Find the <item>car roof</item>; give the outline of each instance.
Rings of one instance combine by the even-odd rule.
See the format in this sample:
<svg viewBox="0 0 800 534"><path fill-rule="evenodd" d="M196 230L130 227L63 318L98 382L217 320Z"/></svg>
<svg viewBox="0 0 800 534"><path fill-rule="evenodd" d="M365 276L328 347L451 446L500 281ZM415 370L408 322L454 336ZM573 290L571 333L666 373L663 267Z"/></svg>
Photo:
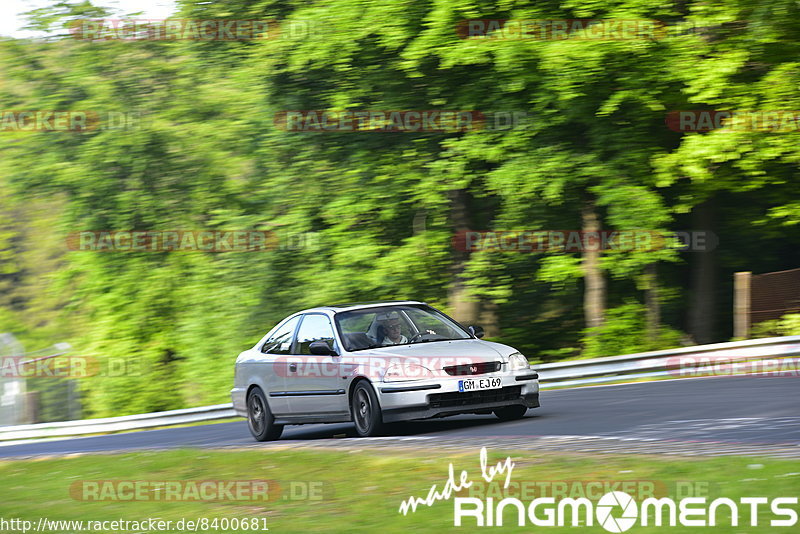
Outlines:
<svg viewBox="0 0 800 534"><path fill-rule="evenodd" d="M331 311L338 312L367 308L398 305L426 305L426 302L405 300L403 301L376 301L352 303L330 305L326 306L321 306L304 310L297 313L306 313L314 311Z"/></svg>

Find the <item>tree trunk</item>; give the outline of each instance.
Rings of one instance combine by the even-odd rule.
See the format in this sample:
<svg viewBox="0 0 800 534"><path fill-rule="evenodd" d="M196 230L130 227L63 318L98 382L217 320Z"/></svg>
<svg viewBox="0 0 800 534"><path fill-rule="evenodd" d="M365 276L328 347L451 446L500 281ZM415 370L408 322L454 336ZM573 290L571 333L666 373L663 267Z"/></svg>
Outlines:
<svg viewBox="0 0 800 534"><path fill-rule="evenodd" d="M606 295L606 285L604 275L600 266L601 252L599 241L600 223L595 208L594 200L590 198L584 201L582 207L582 227L583 235L588 236L590 232L598 234L598 247L583 247L582 268L585 282L584 303L585 324L587 328L599 327L603 323ZM593 335L597 332L590 331L589 335Z"/></svg>
<svg viewBox="0 0 800 534"><path fill-rule="evenodd" d="M647 311L646 318L647 341L655 346L658 341L660 326L660 302L658 294L657 263L650 263L645 267L644 280L645 302Z"/></svg>
<svg viewBox="0 0 800 534"><path fill-rule="evenodd" d="M465 325L475 324L479 317L479 310L478 303L468 298L466 285L463 274L468 256L468 252L455 250L453 263L451 269L451 276L452 282L448 290L448 306L453 318ZM469 219L466 198L466 190L453 190L448 193L450 204L450 213L453 230L456 233L470 230Z"/></svg>
<svg viewBox="0 0 800 534"><path fill-rule="evenodd" d="M689 332L696 344L707 344L715 341L715 292L716 288L715 279L715 259L713 250L687 252L693 260L691 264L691 284L689 318ZM694 207L693 214L693 230L711 232L713 227L714 213L714 201L708 200Z"/></svg>

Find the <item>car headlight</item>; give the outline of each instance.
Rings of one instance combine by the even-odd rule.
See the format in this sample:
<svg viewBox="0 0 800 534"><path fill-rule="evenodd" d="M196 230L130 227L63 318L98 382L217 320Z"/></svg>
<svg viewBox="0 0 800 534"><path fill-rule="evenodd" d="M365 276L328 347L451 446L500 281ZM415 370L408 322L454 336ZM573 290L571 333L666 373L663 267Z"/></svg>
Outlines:
<svg viewBox="0 0 800 534"><path fill-rule="evenodd" d="M517 370L528 369L530 368L526 357L519 352L511 354L508 358L509 370L513 371Z"/></svg>
<svg viewBox="0 0 800 534"><path fill-rule="evenodd" d="M429 379L434 377L433 373L427 368L418 364L408 363L390 365L384 376L384 382L390 382L405 381Z"/></svg>

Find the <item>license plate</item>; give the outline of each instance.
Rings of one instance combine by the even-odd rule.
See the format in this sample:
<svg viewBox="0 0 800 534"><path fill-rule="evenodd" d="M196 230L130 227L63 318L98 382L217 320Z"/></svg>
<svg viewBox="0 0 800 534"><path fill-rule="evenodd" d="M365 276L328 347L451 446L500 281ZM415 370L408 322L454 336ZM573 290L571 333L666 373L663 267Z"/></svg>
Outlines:
<svg viewBox="0 0 800 534"><path fill-rule="evenodd" d="M502 379L497 377L459 380L459 392L466 392L478 390L494 389L498 389L502 387Z"/></svg>

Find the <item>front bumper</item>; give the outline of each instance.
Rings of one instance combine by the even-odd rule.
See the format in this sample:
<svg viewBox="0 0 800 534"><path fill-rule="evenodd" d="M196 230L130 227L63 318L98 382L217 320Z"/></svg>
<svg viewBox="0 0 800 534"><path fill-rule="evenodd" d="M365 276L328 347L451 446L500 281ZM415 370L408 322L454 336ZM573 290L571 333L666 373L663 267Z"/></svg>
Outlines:
<svg viewBox="0 0 800 534"><path fill-rule="evenodd" d="M538 374L532 371L522 371L517 373L493 373L482 375L456 377L436 380L382 383L376 383L376 388L382 410L384 422L391 422L440 417L468 413L489 413L494 409L516 405L535 408L540 406L539 395ZM458 379L477 378L482 377L501 377L503 386L498 389L481 390L466 392L459 392Z"/></svg>

